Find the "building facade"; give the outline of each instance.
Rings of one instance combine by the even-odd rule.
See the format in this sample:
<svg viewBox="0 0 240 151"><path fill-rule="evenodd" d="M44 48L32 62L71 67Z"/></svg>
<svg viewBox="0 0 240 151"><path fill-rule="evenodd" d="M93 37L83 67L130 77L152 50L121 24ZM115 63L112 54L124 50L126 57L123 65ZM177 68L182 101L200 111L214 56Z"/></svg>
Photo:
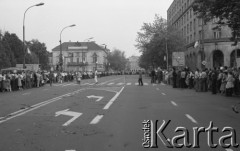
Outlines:
<svg viewBox="0 0 240 151"><path fill-rule="evenodd" d="M63 42L62 45L63 66L63 71L95 71L96 68L99 71L106 71L105 66L107 63L107 53L108 53L106 49L98 45L94 42ZM59 45L52 49L53 58L52 56L52 58L53 62L52 62L55 69L56 69L59 62L60 49L60 45Z"/></svg>
<svg viewBox="0 0 240 151"><path fill-rule="evenodd" d="M186 65L192 69L200 68L199 69L206 67L206 68L210 68L224 66L232 67L236 65L236 58L240 58L240 53L239 46L232 46L233 42L231 40L230 42L231 32L230 28L226 27L222 27L219 29L215 29L216 25L216 19L213 19L211 22L205 23L195 15L192 6L194 0L174 0L170 7L168 9L167 14L168 26L171 26L178 30L185 42L186 47L185 54Z"/></svg>
<svg viewBox="0 0 240 151"><path fill-rule="evenodd" d="M139 57L137 56L132 56L128 58L128 61L129 65L128 65L131 72L138 72L139 70L143 70L143 69L139 67Z"/></svg>

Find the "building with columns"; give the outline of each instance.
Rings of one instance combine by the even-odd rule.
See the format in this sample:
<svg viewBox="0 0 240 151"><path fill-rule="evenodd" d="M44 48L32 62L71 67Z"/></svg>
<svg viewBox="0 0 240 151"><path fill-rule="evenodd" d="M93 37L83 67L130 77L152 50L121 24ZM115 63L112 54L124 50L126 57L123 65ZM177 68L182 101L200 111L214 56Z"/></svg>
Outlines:
<svg viewBox="0 0 240 151"><path fill-rule="evenodd" d="M105 66L106 68L108 50L101 46L100 46L94 42L63 42L62 45L63 66L63 71L95 71L96 68L99 71L106 71ZM61 45L59 45L52 49L53 58L52 56L52 63L55 69L57 68L55 67L59 64L60 46Z"/></svg>
<svg viewBox="0 0 240 151"><path fill-rule="evenodd" d="M232 46L233 42L230 41L231 33L231 29L226 26L219 29L214 29L216 20L217 19L213 19L212 21L205 24L202 21L202 19L198 19L196 15L194 14L192 6L194 0L174 0L170 7L168 9L167 14L168 26L172 26L177 29L183 38L184 38L186 47L185 54L186 65L192 69L200 68L199 69L204 67L209 68L224 66L233 67L236 62L236 58L240 58L240 53L239 46Z"/></svg>

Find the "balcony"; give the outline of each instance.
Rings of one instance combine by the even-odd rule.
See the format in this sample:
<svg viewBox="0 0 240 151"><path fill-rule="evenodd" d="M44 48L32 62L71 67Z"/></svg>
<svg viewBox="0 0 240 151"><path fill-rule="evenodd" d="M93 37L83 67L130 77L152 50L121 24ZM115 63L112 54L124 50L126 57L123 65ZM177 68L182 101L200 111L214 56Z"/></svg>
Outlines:
<svg viewBox="0 0 240 151"><path fill-rule="evenodd" d="M83 63L85 62L69 62L68 61L67 66L79 66L80 67L89 65L88 64L88 62Z"/></svg>

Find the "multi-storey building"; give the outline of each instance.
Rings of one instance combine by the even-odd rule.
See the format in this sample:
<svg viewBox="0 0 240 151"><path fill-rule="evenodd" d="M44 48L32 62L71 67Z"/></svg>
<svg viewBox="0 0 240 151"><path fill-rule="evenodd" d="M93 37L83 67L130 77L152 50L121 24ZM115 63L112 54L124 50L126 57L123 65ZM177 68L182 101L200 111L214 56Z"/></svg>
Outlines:
<svg viewBox="0 0 240 151"><path fill-rule="evenodd" d="M131 72L137 72L141 70L144 70L140 67L139 66L139 57L137 56L132 56L128 58L129 66Z"/></svg>
<svg viewBox="0 0 240 151"><path fill-rule="evenodd" d="M95 71L96 68L99 71L104 71L107 69L105 69L107 62L107 58L108 50L98 45L94 42L63 42L62 45L63 66L63 71ZM56 67L59 63L60 47L60 45L59 45L52 49L53 58L52 59L53 61L53 65L56 69Z"/></svg>
<svg viewBox="0 0 240 151"><path fill-rule="evenodd" d="M240 51L238 46L232 46L233 42L230 41L231 33L230 28L226 27L222 27L219 29L215 29L216 25L216 19L212 20L211 22L205 23L200 18L199 20L193 10L192 5L195 0L174 0L170 7L168 9L167 14L168 26L172 26L177 29L185 41L186 48L185 55L186 65L192 69L201 68L205 65L205 67L210 68L222 66L234 66L236 58L240 58Z"/></svg>

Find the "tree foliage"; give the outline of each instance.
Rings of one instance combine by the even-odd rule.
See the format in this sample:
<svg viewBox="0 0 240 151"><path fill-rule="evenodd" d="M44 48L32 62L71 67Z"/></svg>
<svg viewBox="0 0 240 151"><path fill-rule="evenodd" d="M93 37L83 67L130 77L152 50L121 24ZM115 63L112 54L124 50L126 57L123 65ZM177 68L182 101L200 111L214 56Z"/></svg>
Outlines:
<svg viewBox="0 0 240 151"><path fill-rule="evenodd" d="M216 18L218 19L217 23L218 27L224 26L228 26L232 31L232 38L230 38L234 41L237 40L237 37L240 37L240 1L238 0L195 0L195 2L193 4L193 8L194 12L198 15L199 18L202 18L207 22L214 18Z"/></svg>
<svg viewBox="0 0 240 151"><path fill-rule="evenodd" d="M168 61L170 64L171 60L171 56L172 52L177 51L184 51L184 42L180 35L178 31L167 26L167 21L161 17L157 15L155 15L155 20L151 23L144 23L141 29L141 32L138 32L137 38L136 40L137 44L136 46L142 54L140 57L139 64L140 67L147 69L151 66L152 68L159 67L166 68L167 64L165 59L168 53Z"/></svg>
<svg viewBox="0 0 240 151"><path fill-rule="evenodd" d="M34 39L29 42L28 43L28 47L31 53L27 55L30 55L30 62L37 64L41 64L42 69L47 69L51 68L49 66L49 58L48 60L49 52L47 50L45 43L42 43L37 40L38 39Z"/></svg>
<svg viewBox="0 0 240 151"><path fill-rule="evenodd" d="M15 67L17 63L18 64L23 64L24 54L23 48L23 44L16 34L7 32L3 33L0 30L0 69L10 67ZM39 55L39 62L42 66L43 69L48 69L48 56L49 52L48 52L46 47L44 43L41 43L37 40L33 40L29 42L26 42L25 48L26 48L30 49L32 53L28 54L27 51L25 56L26 64L30 64L37 63L38 57Z"/></svg>
<svg viewBox="0 0 240 151"><path fill-rule="evenodd" d="M121 71L125 69L127 62L127 58L126 60L125 53L123 51L116 49L114 49L108 56L108 60L110 64L110 68L116 71Z"/></svg>

